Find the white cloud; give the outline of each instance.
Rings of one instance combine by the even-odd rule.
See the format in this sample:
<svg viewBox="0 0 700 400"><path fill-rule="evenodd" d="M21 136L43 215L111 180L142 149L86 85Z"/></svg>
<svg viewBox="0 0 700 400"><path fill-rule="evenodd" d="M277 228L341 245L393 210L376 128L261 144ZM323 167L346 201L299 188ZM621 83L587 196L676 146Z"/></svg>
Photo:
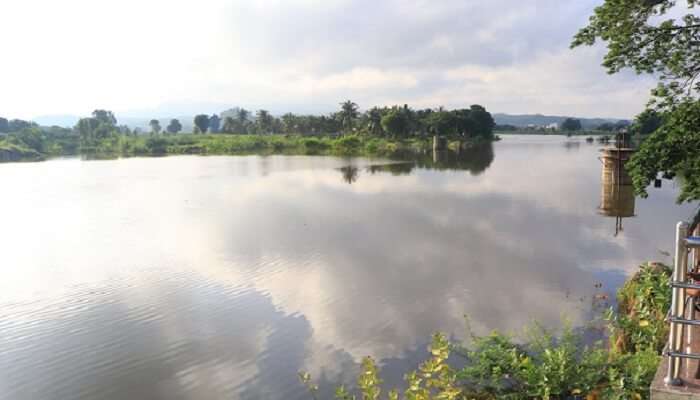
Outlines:
<svg viewBox="0 0 700 400"><path fill-rule="evenodd" d="M342 89L362 90L369 89L411 88L415 87L418 83L417 79L409 73L402 72L384 71L376 68L362 67L357 67L347 72L331 75L324 77L311 85L317 89L327 91Z"/></svg>
<svg viewBox="0 0 700 400"><path fill-rule="evenodd" d="M0 112L3 116L28 118L41 114L88 113L97 106L122 112L147 109L169 116L168 104L197 111L195 104L214 103L268 108L273 111L326 112L334 109L340 99L351 98L366 108L376 104L406 103L421 106L485 104L492 111L529 112L630 117L637 112L647 97L648 82L621 75L607 77L600 66L601 51L568 50L568 44L577 27L582 26L596 1L568 2L541 0L526 3L504 0L488 2L362 1L273 0L265 1L202 0L197 2L147 1L94 2L83 0L5 0L0 8L3 19L0 30L5 57L0 65Z"/></svg>

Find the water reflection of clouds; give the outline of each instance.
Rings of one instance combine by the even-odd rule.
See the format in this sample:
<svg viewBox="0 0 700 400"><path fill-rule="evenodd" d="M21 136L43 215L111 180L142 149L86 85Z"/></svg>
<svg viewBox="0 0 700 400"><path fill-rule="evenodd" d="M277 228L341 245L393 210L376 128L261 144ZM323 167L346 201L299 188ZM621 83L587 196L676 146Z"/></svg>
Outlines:
<svg viewBox="0 0 700 400"><path fill-rule="evenodd" d="M554 213L550 210L497 195L475 195L470 198L454 195L435 196L428 193L367 195L364 191L340 191L338 187L317 187L313 190L315 201L301 203L294 199L297 188L304 186L288 176L273 185L281 194L271 196L269 190L260 192L259 198L249 192L245 202L259 206L236 216L236 224L225 224L227 237L232 238L230 252L237 255L242 265L258 265L253 256L250 260L240 260L240 256L255 243L266 242L266 251L281 257L292 265L303 264L305 254L323 252L317 266L300 271L290 268L258 281L258 288L270 294L280 307L290 313L302 312L329 343L355 343L355 354L391 355L392 349L410 347L441 325L455 332L463 327L462 315L467 312L481 328L518 329L533 317L553 326L559 322L563 306L580 315L578 298L587 295L594 279L591 274L578 268L578 259L588 253L620 253L612 243L592 243L577 237L575 228L582 218ZM569 249L564 241L567 236L585 243L578 248ZM387 341L376 337L376 326L383 326ZM255 232L236 230L255 223ZM306 227L294 235L288 234L303 223ZM536 229L535 225L558 227L554 229ZM561 235L565 227L570 227L571 234ZM367 316L361 310L372 310ZM331 292L335 298L325 298Z"/></svg>
<svg viewBox="0 0 700 400"><path fill-rule="evenodd" d="M666 208L674 192L668 187L637 203L639 217L626 221L626 235L613 239L606 219L595 214L600 194L600 173L592 147L568 153L559 145L514 146L506 141L496 145L496 158L483 175L416 168L408 174L366 170L372 161L325 158L214 158L186 157L124 160L82 164L62 161L71 174L52 173L53 180L27 182L27 178L57 166L50 163L0 170L0 178L21 183L17 195L0 198L2 209L33 208L33 214L7 216L17 230L0 233L1 242L18 244L3 250L16 267L0 285L0 344L9 344L24 357L0 355L0 389L14 398L70 398L79 392L88 397L217 398L232 394L239 398L304 398L295 371L308 370L325 382L348 381L360 357L371 354L390 367L389 375L400 376L398 364L421 357L425 340L437 328L462 337L465 313L479 332L496 328L514 332L533 319L551 327L559 324L564 314L578 324L587 318L595 282L615 285L642 259L652 257L663 233L651 231L686 211ZM343 181L341 168L351 163L360 171L351 186ZM38 309L55 310L30 325ZM55 218L61 228L40 223ZM90 306L69 311L83 300Z"/></svg>

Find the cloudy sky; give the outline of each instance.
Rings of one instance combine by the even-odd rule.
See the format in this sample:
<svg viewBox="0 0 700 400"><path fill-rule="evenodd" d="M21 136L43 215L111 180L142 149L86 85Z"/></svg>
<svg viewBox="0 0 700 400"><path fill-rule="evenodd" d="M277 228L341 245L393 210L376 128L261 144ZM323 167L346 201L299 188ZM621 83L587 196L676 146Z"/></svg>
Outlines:
<svg viewBox="0 0 700 400"><path fill-rule="evenodd" d="M0 116L24 118L63 114L86 115L96 108L108 108L123 116L170 116L217 111L234 106L268 109L278 114L286 111L319 113L335 110L339 101L350 98L364 109L374 105L410 104L416 107L461 107L480 102L493 112L526 113L631 118L646 102L652 81L629 73L608 76L600 66L604 47L568 50L570 38L602 0L490 0L409 0L204 0L192 1L140 0L3 0L1 5L0 43L6 56L0 63Z"/></svg>

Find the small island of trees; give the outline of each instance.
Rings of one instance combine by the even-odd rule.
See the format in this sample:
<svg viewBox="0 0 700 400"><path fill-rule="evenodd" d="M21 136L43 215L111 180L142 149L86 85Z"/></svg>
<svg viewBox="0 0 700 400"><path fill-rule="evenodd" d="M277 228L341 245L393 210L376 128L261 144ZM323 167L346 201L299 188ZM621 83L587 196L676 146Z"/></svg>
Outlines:
<svg viewBox="0 0 700 400"><path fill-rule="evenodd" d="M183 124L177 119L164 120L152 119L148 122L148 132L142 135L139 129L118 124L115 114L109 110L97 109L89 117L81 118L72 129L59 127L44 127L29 121L0 119L0 161L37 160L52 156L77 154L103 156L159 155L172 154L231 154L254 153L323 154L396 156L427 149L430 145L430 138L435 135L447 137L454 147L493 141L494 120L484 106L476 105L463 109L447 110L443 108L413 109L407 105L388 107L374 107L362 112L356 103L349 100L340 104L339 111L326 115L302 115L286 113L278 117L263 109L252 112L242 108L229 109L218 115L199 114L192 119L192 133L183 133Z"/></svg>

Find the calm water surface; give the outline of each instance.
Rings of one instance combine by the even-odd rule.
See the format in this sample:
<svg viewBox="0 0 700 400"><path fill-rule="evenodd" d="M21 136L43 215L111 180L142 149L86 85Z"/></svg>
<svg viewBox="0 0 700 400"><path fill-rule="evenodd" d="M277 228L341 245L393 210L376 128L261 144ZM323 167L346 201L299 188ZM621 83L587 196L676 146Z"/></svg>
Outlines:
<svg viewBox="0 0 700 400"><path fill-rule="evenodd" d="M298 370L310 371L325 389L340 381L351 382L359 360L367 354L377 358L391 383L423 356L429 334L440 329L458 338L465 336L465 313L477 333L497 329L516 332L533 319L555 328L564 316L579 325L590 319L596 282L610 293L644 260L670 261L674 223L691 215L691 207L674 205L676 190L672 182L651 191L650 199L636 199L634 217L623 219L623 231L615 236L615 218L601 215L601 163L597 160L599 146L558 137L508 136L488 151L435 165L426 159L414 164L388 164L376 160L321 157L179 157L93 161L68 160L0 165L2 225L0 238L0 399L286 399L309 398L295 378Z"/></svg>

